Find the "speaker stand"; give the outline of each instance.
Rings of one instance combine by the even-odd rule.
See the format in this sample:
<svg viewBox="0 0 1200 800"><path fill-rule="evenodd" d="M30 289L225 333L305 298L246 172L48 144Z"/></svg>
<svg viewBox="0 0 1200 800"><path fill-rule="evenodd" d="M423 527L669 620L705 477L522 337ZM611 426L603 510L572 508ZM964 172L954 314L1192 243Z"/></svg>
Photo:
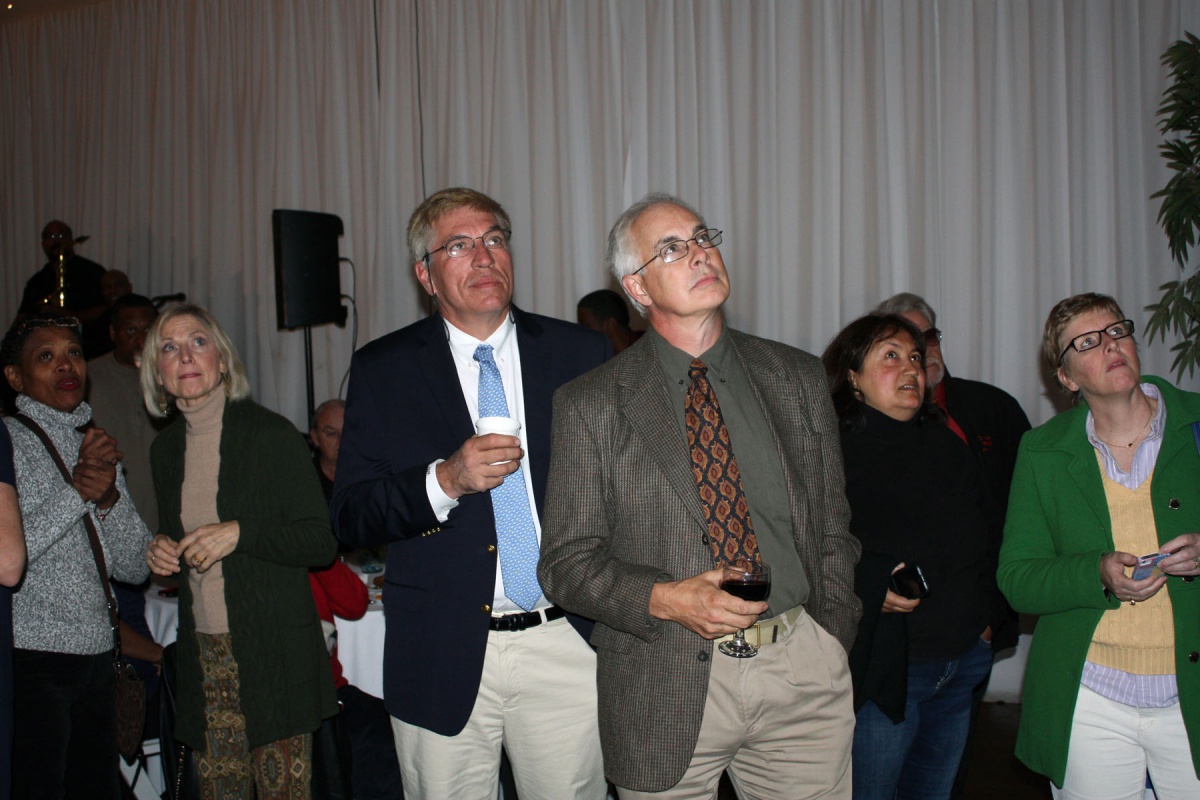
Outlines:
<svg viewBox="0 0 1200 800"><path fill-rule="evenodd" d="M309 424L313 417L314 411L314 390L312 345L311 326L306 325L303 327L305 356L305 370L307 401L307 415L305 421L305 425Z"/></svg>

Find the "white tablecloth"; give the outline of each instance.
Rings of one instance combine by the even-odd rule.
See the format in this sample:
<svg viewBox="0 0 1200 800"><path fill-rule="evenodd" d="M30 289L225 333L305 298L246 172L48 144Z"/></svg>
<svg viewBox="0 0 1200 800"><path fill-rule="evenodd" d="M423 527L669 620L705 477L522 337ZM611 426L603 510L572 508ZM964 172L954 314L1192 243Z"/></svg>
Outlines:
<svg viewBox="0 0 1200 800"><path fill-rule="evenodd" d="M361 690L377 697L383 698L383 669L382 660L385 626L383 609L378 590L371 589L372 602L363 618L354 622L336 618L338 634L338 654L346 679ZM150 631L156 642L164 646L176 641L178 628L178 597L163 597L159 592L165 587L152 581L146 592L146 618Z"/></svg>

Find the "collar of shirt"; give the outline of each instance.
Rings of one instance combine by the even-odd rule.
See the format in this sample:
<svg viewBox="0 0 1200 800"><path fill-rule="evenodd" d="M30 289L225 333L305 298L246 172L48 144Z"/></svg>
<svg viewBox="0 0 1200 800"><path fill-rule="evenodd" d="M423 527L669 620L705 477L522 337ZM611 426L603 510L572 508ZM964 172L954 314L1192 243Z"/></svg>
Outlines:
<svg viewBox="0 0 1200 800"><path fill-rule="evenodd" d="M678 386L682 392L686 392L690 383L688 375L693 356L667 342L663 337L651 328L649 332L659 358L661 368L669 386ZM708 368L708 375L710 382L717 383L725 376L729 375L730 360L736 357L724 329L718 339L712 346L698 357Z"/></svg>
<svg viewBox="0 0 1200 800"><path fill-rule="evenodd" d="M1136 489L1152 471L1162 444L1166 420L1166 405L1157 387L1150 383L1141 383L1140 388L1149 397L1155 400L1157 405L1155 414L1150 424L1149 432L1136 449L1133 462L1128 473L1121 470L1108 444L1099 439L1096 434L1093 413L1089 410L1086 419L1085 427L1088 440L1101 455L1107 474L1111 480L1129 489Z"/></svg>
<svg viewBox="0 0 1200 800"><path fill-rule="evenodd" d="M477 370L479 365L474 359L474 353L479 344L490 344L493 348L493 354L497 361L506 353L510 341L514 341L515 322L510 311L502 323L487 339L482 341L458 328L443 318L452 355L456 362L465 363L471 368Z"/></svg>

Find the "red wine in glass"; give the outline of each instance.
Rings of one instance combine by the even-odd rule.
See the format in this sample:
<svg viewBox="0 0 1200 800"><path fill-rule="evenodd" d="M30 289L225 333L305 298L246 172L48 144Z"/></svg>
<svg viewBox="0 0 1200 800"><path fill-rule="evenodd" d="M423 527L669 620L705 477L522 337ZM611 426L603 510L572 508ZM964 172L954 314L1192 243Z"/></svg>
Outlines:
<svg viewBox="0 0 1200 800"><path fill-rule="evenodd" d="M764 601L769 597L771 584L770 567L761 562L738 560L724 566L720 586L722 590L748 601ZM718 647L721 653L737 658L748 658L757 655L759 649L745 640L743 630L739 630L733 640L722 642Z"/></svg>
<svg viewBox="0 0 1200 800"><path fill-rule="evenodd" d="M768 576L760 575L749 575L742 579L731 579L727 577L723 577L720 588L725 591L747 601L759 602L768 600L770 592L770 580Z"/></svg>

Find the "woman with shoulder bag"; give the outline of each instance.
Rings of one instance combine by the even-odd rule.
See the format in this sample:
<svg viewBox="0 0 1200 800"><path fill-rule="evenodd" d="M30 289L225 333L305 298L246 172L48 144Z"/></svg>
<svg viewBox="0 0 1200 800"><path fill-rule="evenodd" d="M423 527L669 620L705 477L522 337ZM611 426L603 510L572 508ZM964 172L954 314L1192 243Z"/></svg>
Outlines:
<svg viewBox="0 0 1200 800"><path fill-rule="evenodd" d="M4 420L13 442L16 483L28 552L27 574L13 598L15 733L13 776L15 798L118 797L119 788L114 657L115 633L107 590L109 576L134 584L146 579L147 571L141 556L151 536L126 493L115 440L98 428L83 429L91 421L90 407L83 401L86 373L77 321L70 318L32 317L14 327L0 345L5 377L17 394L18 415Z"/></svg>

